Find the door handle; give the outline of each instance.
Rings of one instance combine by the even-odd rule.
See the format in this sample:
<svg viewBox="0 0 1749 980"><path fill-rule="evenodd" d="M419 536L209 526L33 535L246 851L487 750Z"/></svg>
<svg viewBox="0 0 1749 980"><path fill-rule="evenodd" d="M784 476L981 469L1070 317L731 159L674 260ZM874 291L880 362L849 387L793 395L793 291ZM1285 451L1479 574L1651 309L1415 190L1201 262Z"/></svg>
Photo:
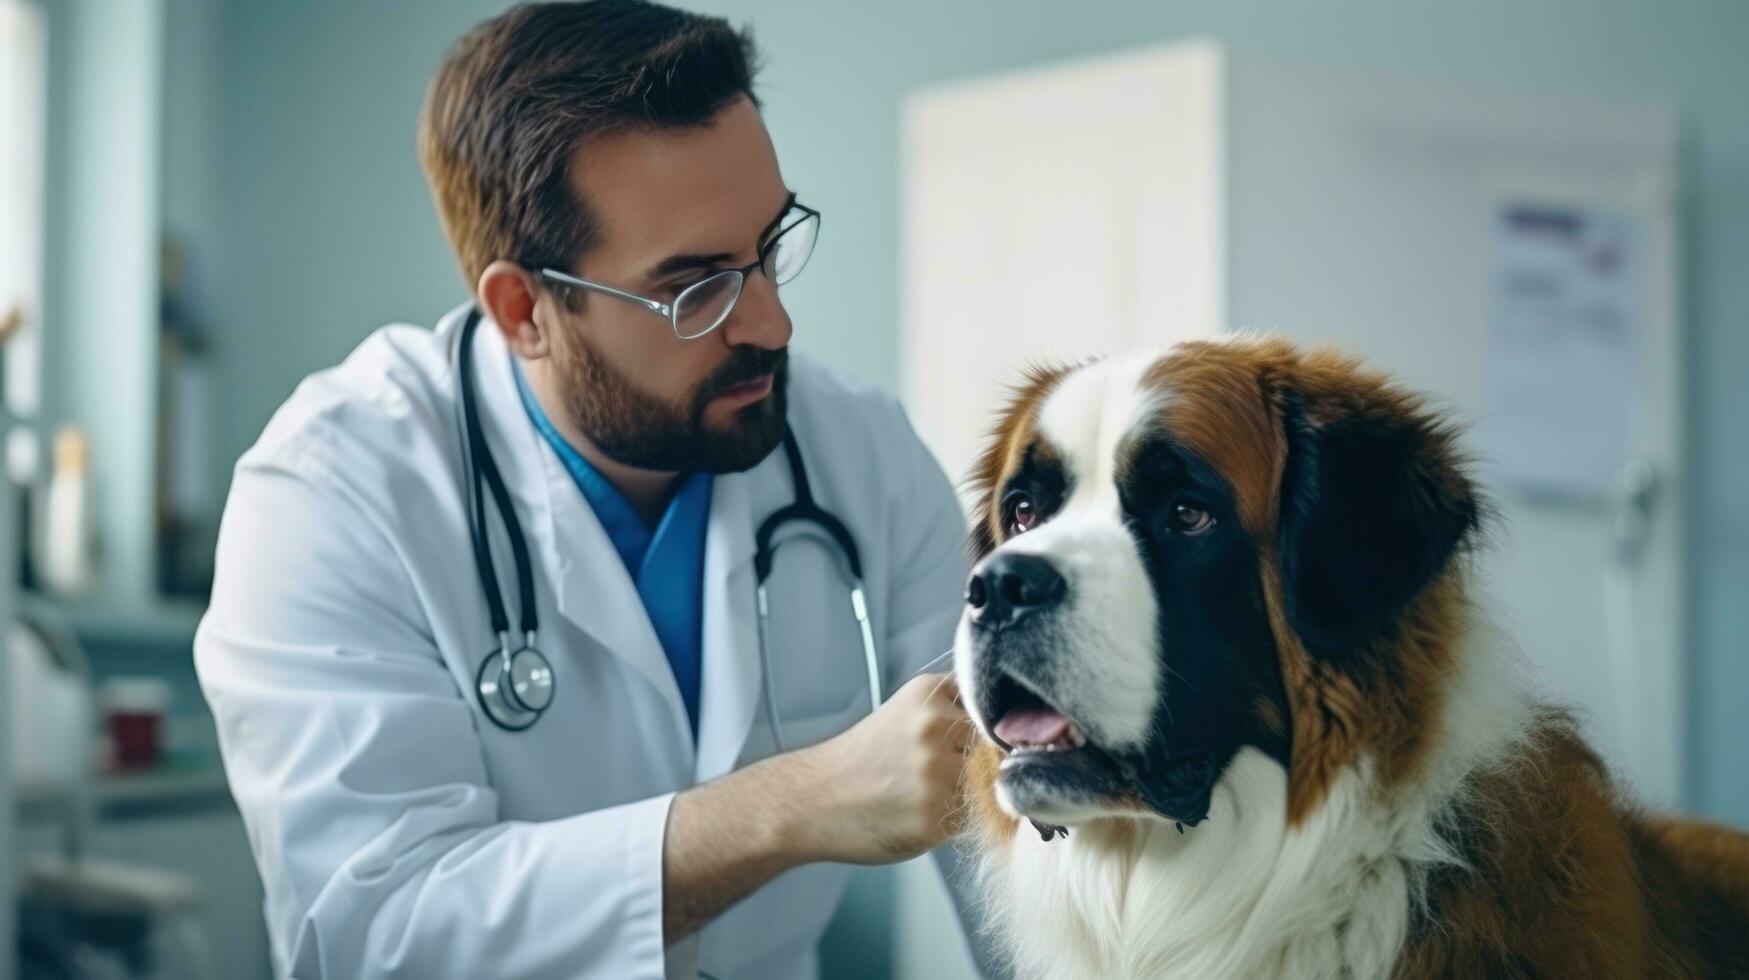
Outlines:
<svg viewBox="0 0 1749 980"><path fill-rule="evenodd" d="M1613 515L1612 525L1613 555L1618 564L1629 566L1637 564L1643 554L1650 535L1650 526L1662 487L1658 468L1648 460L1636 459L1627 465L1619 478L1612 505Z"/></svg>

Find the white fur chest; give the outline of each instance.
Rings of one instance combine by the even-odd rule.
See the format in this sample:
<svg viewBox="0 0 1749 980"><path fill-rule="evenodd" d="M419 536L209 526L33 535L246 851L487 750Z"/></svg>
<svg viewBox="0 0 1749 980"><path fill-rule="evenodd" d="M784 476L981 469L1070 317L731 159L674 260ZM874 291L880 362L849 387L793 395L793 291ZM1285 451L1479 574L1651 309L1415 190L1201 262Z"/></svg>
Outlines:
<svg viewBox="0 0 1749 980"><path fill-rule="evenodd" d="M1389 809L1366 799L1364 773L1352 770L1338 779L1324 803L1300 827L1285 831L1286 774L1275 761L1249 748L1236 756L1216 792L1208 821L1181 834L1169 823L1126 824L1110 821L1075 829L1068 839L1045 843L1023 826L1006 854L987 855L981 870L1000 944L1008 950L1020 977L1216 978L1274 976L1301 978L1388 976L1407 932L1413 890L1429 864L1449 858L1434 832L1431 815L1418 807Z"/></svg>

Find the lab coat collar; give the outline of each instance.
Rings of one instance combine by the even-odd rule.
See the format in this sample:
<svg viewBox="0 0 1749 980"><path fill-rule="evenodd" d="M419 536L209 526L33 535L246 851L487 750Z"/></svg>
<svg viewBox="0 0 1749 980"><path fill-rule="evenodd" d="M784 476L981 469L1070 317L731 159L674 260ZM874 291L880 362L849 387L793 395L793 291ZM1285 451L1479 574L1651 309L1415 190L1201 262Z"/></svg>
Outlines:
<svg viewBox="0 0 1749 980"><path fill-rule="evenodd" d="M481 422L525 525L541 577L551 584L558 613L653 684L667 705L678 741L691 749L694 742L677 684L632 580L602 526L559 459L534 428L516 392L508 348L499 330L485 321L474 337ZM760 670L753 573L755 494L765 496L771 480L784 480L782 453L774 453L749 472L716 476L706 537L699 734L696 753L688 757L693 778L701 782L731 771L738 759L761 699ZM547 639L547 653L556 660L567 656Z"/></svg>

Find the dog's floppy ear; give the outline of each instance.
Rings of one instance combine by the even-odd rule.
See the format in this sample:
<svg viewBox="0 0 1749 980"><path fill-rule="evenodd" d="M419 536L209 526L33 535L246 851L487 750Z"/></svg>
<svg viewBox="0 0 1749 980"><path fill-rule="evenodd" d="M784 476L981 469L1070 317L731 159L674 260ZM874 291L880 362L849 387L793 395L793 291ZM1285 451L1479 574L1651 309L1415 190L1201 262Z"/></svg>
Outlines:
<svg viewBox="0 0 1749 980"><path fill-rule="evenodd" d="M1348 397L1312 396L1289 389L1280 400L1288 447L1280 498L1278 550L1287 618L1308 651L1331 659L1362 648L1396 624L1410 603L1433 581L1479 524L1479 506L1473 487L1459 466L1449 429L1410 398L1386 389Z"/></svg>

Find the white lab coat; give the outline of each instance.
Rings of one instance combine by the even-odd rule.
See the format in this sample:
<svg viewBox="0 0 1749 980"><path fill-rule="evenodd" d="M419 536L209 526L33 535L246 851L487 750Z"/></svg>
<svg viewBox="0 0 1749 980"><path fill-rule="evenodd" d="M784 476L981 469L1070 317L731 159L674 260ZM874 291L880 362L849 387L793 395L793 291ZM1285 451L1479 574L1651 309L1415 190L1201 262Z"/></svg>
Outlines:
<svg viewBox="0 0 1749 980"><path fill-rule="evenodd" d="M696 752L678 689L631 579L571 477L529 421L514 389L509 352L498 330L485 322L474 338L481 420L532 549L542 646L557 675L554 704L532 730L511 734L492 725L476 704L475 673L494 641L470 549L451 351L462 317L455 311L434 332L402 325L377 331L341 365L305 380L238 464L221 531L214 598L195 641L198 676L216 718L227 773L262 874L276 972L297 977L688 977L802 978L816 973L815 947L845 888L848 867L811 864L783 874L686 941L663 949L662 840L673 794L773 753L758 656L752 560L756 522L794 497L784 453L714 483L705 559L700 727ZM859 544L887 693L949 647L961 597L963 520L950 486L894 401L796 356L790 370L789 411L818 500L846 523ZM780 550L771 580L775 687L790 747L817 742L867 714L866 671L836 552L799 540ZM513 624L518 616L509 542L494 516L494 553Z"/></svg>

